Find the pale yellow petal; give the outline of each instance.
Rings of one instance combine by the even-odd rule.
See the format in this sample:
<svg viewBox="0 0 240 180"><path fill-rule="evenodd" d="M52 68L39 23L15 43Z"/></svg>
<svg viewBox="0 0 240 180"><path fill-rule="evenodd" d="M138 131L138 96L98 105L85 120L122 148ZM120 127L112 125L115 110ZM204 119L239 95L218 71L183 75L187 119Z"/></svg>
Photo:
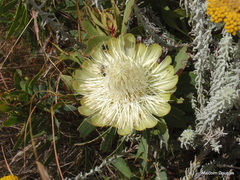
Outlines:
<svg viewBox="0 0 240 180"><path fill-rule="evenodd" d="M166 77L170 77L174 75L174 70L173 66L170 65L166 67L166 68L159 72L159 75L161 78L162 79Z"/></svg>
<svg viewBox="0 0 240 180"><path fill-rule="evenodd" d="M171 105L170 107L169 103L161 103L157 105L156 103L156 105L153 110L153 108L148 110L152 111L150 112L153 114L160 117L167 115L170 111L171 109Z"/></svg>
<svg viewBox="0 0 240 180"><path fill-rule="evenodd" d="M84 96L80 101L81 105L83 106L87 106L87 102L86 104L87 98Z"/></svg>
<svg viewBox="0 0 240 180"><path fill-rule="evenodd" d="M85 60L82 64L81 66L83 70L88 70L90 67L91 69L91 67L93 63L94 62L92 62L89 60Z"/></svg>
<svg viewBox="0 0 240 180"><path fill-rule="evenodd" d="M90 60L87 60L83 62L82 67L82 72L80 72L80 78L93 78L97 77L101 74L101 70L100 69L101 65L100 64L96 64L96 63Z"/></svg>
<svg viewBox="0 0 240 180"><path fill-rule="evenodd" d="M162 71L164 69L172 63L172 58L170 56L166 56L164 60L158 65L158 72Z"/></svg>
<svg viewBox="0 0 240 180"><path fill-rule="evenodd" d="M162 47L159 45L157 44L154 44L150 45L147 49L147 50L143 64L143 66L152 66L156 63L157 63L158 58L161 56L162 52Z"/></svg>
<svg viewBox="0 0 240 180"><path fill-rule="evenodd" d="M162 90L162 92L170 90L174 88L175 88L176 85L178 81L178 76L176 75L175 76L167 77L166 77L163 79L153 79L152 77L151 82L151 84L150 82L149 88L159 89L161 93Z"/></svg>
<svg viewBox="0 0 240 180"><path fill-rule="evenodd" d="M90 109L85 106L80 106L79 105L78 110L80 113L81 114L87 116L88 116L94 113L93 110Z"/></svg>
<svg viewBox="0 0 240 180"><path fill-rule="evenodd" d="M77 69L73 72L72 77L73 75L73 79L79 79L80 75L82 70L78 69Z"/></svg>
<svg viewBox="0 0 240 180"><path fill-rule="evenodd" d="M143 119L139 124L138 126L134 126L134 129L138 131L142 131L146 129L146 128L143 122L142 123Z"/></svg>
<svg viewBox="0 0 240 180"><path fill-rule="evenodd" d="M160 73L170 65L172 61L172 58L170 56L166 56L166 57L160 64L156 63L151 69L151 72L154 74L159 74Z"/></svg>
<svg viewBox="0 0 240 180"><path fill-rule="evenodd" d="M82 82L81 82L78 80L73 80L72 85L72 86L75 91L80 90L81 90L81 88Z"/></svg>
<svg viewBox="0 0 240 180"><path fill-rule="evenodd" d="M158 87L159 85L159 89L164 90L169 90L175 87L178 81L178 76L176 75L174 76L173 76L169 78L165 79L160 82L159 81Z"/></svg>
<svg viewBox="0 0 240 180"><path fill-rule="evenodd" d="M136 45L135 50L136 51L135 54L135 61L139 61L141 63L145 60L145 56L147 48L145 44L141 43L140 43Z"/></svg>
<svg viewBox="0 0 240 180"><path fill-rule="evenodd" d="M167 92L171 93L171 94L175 92L177 88L175 85L173 88L167 90Z"/></svg>
<svg viewBox="0 0 240 180"><path fill-rule="evenodd" d="M166 102L170 100L171 94L172 93L161 93L157 96L160 97L163 101L167 101Z"/></svg>
<svg viewBox="0 0 240 180"><path fill-rule="evenodd" d="M85 70L75 70L73 77L73 78L77 80L82 80L80 81L85 80L86 80L86 79L94 77L94 74Z"/></svg>
<svg viewBox="0 0 240 180"><path fill-rule="evenodd" d="M91 57L97 62L101 64L103 64L107 58L105 53L103 52L105 51L100 48L98 48L96 49L95 50Z"/></svg>
<svg viewBox="0 0 240 180"><path fill-rule="evenodd" d="M152 128L156 126L158 122L158 118L157 120L153 115L148 114L150 115L147 115L147 118L142 121L142 122L146 128Z"/></svg>
<svg viewBox="0 0 240 180"><path fill-rule="evenodd" d="M132 128L128 126L123 129L118 129L117 133L122 136L124 136L130 134L132 132Z"/></svg>
<svg viewBox="0 0 240 180"><path fill-rule="evenodd" d="M134 36L135 35L130 34L126 34L125 36L124 34L124 42L125 54L129 57L133 58L135 55L135 48L136 40Z"/></svg>
<svg viewBox="0 0 240 180"><path fill-rule="evenodd" d="M151 128L156 126L158 122L158 120L152 115L147 113L145 118L141 119L141 121L139 125L135 125L134 128L135 130L142 131L146 129L147 128Z"/></svg>
<svg viewBox="0 0 240 180"><path fill-rule="evenodd" d="M107 125L99 115L100 114L98 114L94 115L91 119L91 123L95 126L101 127L106 126L107 126Z"/></svg>
<svg viewBox="0 0 240 180"><path fill-rule="evenodd" d="M111 57L116 59L120 56L122 56L124 51L122 42L119 40L115 38L110 38L112 39L109 39L107 43L108 49L108 53L109 53ZM112 59L109 59L109 57L106 58L110 60Z"/></svg>
<svg viewBox="0 0 240 180"><path fill-rule="evenodd" d="M89 91L85 88L84 88L86 85L80 81L79 80L75 80L72 82L72 86L75 91L80 94L85 95L87 91L88 92Z"/></svg>

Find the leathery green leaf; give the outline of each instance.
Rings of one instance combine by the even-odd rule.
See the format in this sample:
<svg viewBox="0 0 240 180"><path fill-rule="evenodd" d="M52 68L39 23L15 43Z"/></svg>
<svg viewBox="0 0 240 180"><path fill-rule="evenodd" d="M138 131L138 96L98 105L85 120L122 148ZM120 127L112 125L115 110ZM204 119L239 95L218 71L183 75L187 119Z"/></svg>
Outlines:
<svg viewBox="0 0 240 180"><path fill-rule="evenodd" d="M90 21L82 21L81 23L82 27L85 31L86 32L92 36L101 35L100 33L99 35L99 33L94 26Z"/></svg>
<svg viewBox="0 0 240 180"><path fill-rule="evenodd" d="M73 90L72 83L72 78L73 80L72 76L66 75L61 75L61 77L60 75L61 79L65 84L69 90Z"/></svg>
<svg viewBox="0 0 240 180"><path fill-rule="evenodd" d="M87 44L87 48L84 53L85 56L91 55L93 52L94 48L103 44L103 42L107 41L107 40L111 38L107 36L94 36L93 38L89 39Z"/></svg>
<svg viewBox="0 0 240 180"><path fill-rule="evenodd" d="M0 104L0 112L7 112L10 108L8 105Z"/></svg>
<svg viewBox="0 0 240 180"><path fill-rule="evenodd" d="M80 125L77 130L78 130L82 138L85 138L90 134L97 128L90 123L90 118L86 118Z"/></svg>
<svg viewBox="0 0 240 180"><path fill-rule="evenodd" d="M82 56L80 52L77 51L73 52L66 52L59 48L57 45L53 44L57 49L61 52L59 57L57 58L62 61L63 60L70 60L78 63L79 64L80 64L85 60L83 56Z"/></svg>
<svg viewBox="0 0 240 180"><path fill-rule="evenodd" d="M120 23L122 22L121 13L114 0L111 0L112 6L114 10L114 14L115 16L118 29L118 33L120 31L121 27L122 24Z"/></svg>
<svg viewBox="0 0 240 180"><path fill-rule="evenodd" d="M167 174L166 171L163 171L159 172L158 176L160 179L161 180L168 180Z"/></svg>
<svg viewBox="0 0 240 180"><path fill-rule="evenodd" d="M165 120L163 118L159 118L159 122L156 127L158 128L160 136L161 136L161 138L165 144L167 149L168 147L169 134L168 130Z"/></svg>
<svg viewBox="0 0 240 180"><path fill-rule="evenodd" d="M34 87L36 87L37 82L42 74L42 70L40 70L29 83L28 90L31 91L29 90L34 90Z"/></svg>
<svg viewBox="0 0 240 180"><path fill-rule="evenodd" d="M104 29L107 29L105 27L98 19L94 14L92 11L92 9L88 6L86 7L94 23L96 24Z"/></svg>
<svg viewBox="0 0 240 180"><path fill-rule="evenodd" d="M131 171L129 167L123 158L118 158L111 163L127 178L131 178L132 176L132 175Z"/></svg>
<svg viewBox="0 0 240 180"><path fill-rule="evenodd" d="M23 28L24 26L23 21L24 21L23 17L24 19L23 13L24 15L24 11L28 11L24 8L26 7L22 4L22 2L21 0L16 13L12 24L11 25L7 34L7 39L13 35L16 31L17 30Z"/></svg>
<svg viewBox="0 0 240 180"><path fill-rule="evenodd" d="M135 160L136 159L140 157L143 158L144 161L147 161L148 151L148 147L147 140L145 136L142 136L141 140L139 144L139 146L136 156Z"/></svg>
<svg viewBox="0 0 240 180"><path fill-rule="evenodd" d="M4 13L8 12L17 4L18 0L13 0L9 2L6 3L8 4L4 4L4 1L7 2L4 0L1 0L0 3L1 8L0 11L0 15L2 15Z"/></svg>
<svg viewBox="0 0 240 180"><path fill-rule="evenodd" d="M11 116L8 120L3 123L3 125L7 127L12 126L20 122L20 121L17 116Z"/></svg>
<svg viewBox="0 0 240 180"><path fill-rule="evenodd" d="M175 58L175 60L173 64L175 70L174 72L176 73L182 69L184 69L187 63L187 61L189 57L186 52L187 50L187 46L183 46L185 47L182 47L180 51L178 53Z"/></svg>
<svg viewBox="0 0 240 180"><path fill-rule="evenodd" d="M116 131L113 127L108 134L104 135L104 140L101 142L100 149L101 150L105 152L111 152L112 150L112 144L115 137Z"/></svg>
<svg viewBox="0 0 240 180"><path fill-rule="evenodd" d="M127 24L132 11L132 8L134 4L135 0L129 0L124 11L122 26L121 31L122 34L125 34L127 30Z"/></svg>

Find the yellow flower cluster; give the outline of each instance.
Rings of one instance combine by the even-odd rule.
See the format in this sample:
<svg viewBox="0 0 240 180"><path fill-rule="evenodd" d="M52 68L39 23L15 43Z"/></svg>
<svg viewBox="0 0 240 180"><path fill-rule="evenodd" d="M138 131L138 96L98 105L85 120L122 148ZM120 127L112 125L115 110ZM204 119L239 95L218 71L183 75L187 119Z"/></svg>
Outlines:
<svg viewBox="0 0 240 180"><path fill-rule="evenodd" d="M211 16L211 21L217 23L223 22L225 23L224 27L227 31L227 32L233 34L231 35L236 35L240 30L240 0L208 0L207 9L206 15L207 14Z"/></svg>
<svg viewBox="0 0 240 180"><path fill-rule="evenodd" d="M10 176L5 176L1 178L0 179L1 180L19 180L19 178L17 176L13 175L8 175Z"/></svg>

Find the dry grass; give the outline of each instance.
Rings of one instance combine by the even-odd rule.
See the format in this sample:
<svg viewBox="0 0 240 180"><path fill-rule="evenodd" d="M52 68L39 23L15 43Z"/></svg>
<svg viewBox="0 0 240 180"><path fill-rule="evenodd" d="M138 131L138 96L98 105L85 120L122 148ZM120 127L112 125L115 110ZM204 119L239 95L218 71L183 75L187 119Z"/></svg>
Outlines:
<svg viewBox="0 0 240 180"><path fill-rule="evenodd" d="M2 123L8 119L9 115L6 113L0 113L0 145L2 149L0 153L0 177L13 173L13 174L18 176L22 179L40 179L41 170L36 168L41 166L37 163L36 165L36 159L40 162L46 162L52 152L54 157L53 148L53 144L51 144L43 151L38 153L36 158L32 150L37 149L47 143L49 137L46 135L41 136L38 138L34 138L35 143L35 147L33 147L30 141L24 145L14 149L20 134L23 129L23 125L22 123L9 127L2 127ZM15 38L11 38L7 40L1 38L0 45L0 60L2 68L0 71L0 93L10 92L15 89L13 75L16 70L21 70L23 75L24 76L32 78L43 67L47 67L43 55L37 52L33 53L29 43L22 38L16 45L11 53L9 53L17 39ZM69 144L69 139L68 134L63 134L65 140L67 140L57 144L59 151L56 152L60 162L59 166L64 175L75 175L71 173L80 159L82 150ZM50 175L52 179L60 179L57 169L56 161L53 159L47 166L47 171ZM5 33L1 27L0 30L0 37L4 37ZM69 136L75 136L74 138L78 137L78 134L73 135L74 133ZM75 126L75 133L77 133L76 128Z"/></svg>

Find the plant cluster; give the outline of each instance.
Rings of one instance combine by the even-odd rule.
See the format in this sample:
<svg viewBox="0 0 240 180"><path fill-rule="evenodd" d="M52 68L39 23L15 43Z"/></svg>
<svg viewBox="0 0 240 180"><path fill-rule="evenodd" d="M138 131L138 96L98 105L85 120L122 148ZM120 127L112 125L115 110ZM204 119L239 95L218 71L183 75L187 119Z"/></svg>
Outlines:
<svg viewBox="0 0 240 180"><path fill-rule="evenodd" d="M13 175L7 175L9 176L5 176L1 178L0 179L1 180L19 180L19 178L17 176Z"/></svg>
<svg viewBox="0 0 240 180"><path fill-rule="evenodd" d="M217 23L223 22L225 23L224 27L227 31L227 32L233 34L231 35L236 35L240 30L240 2L237 0L219 0L221 1L215 0L208 0L207 9L206 15L207 14L211 16L211 21Z"/></svg>

